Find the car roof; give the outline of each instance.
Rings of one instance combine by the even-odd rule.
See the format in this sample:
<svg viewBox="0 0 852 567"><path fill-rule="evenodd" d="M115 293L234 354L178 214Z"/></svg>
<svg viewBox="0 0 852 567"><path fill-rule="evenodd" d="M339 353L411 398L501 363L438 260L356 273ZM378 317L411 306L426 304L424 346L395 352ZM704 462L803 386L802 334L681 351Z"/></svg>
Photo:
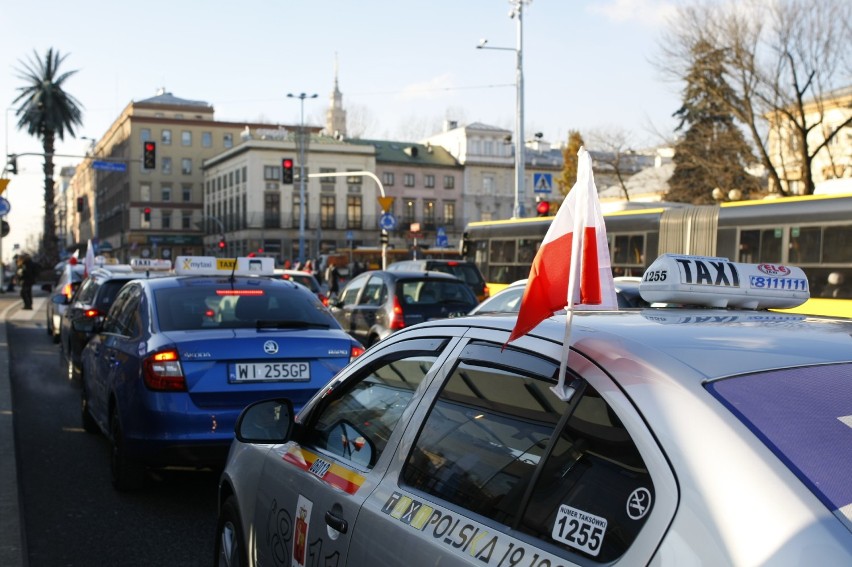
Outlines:
<svg viewBox="0 0 852 567"><path fill-rule="evenodd" d="M431 279L453 281L457 281L461 282L461 280L455 276L443 272L435 271L401 270L373 270L375 271L365 272L365 274L371 274L386 275L393 279Z"/></svg>
<svg viewBox="0 0 852 567"><path fill-rule="evenodd" d="M572 348L587 353L592 359L638 361L666 369L663 374L701 382L747 373L805 365L838 362L852 362L852 321L767 311L689 308L647 308L621 311L574 311L570 340ZM515 325L516 314L477 316L424 323L418 326L460 326L497 329L510 332ZM532 330L530 336L561 344L565 333L566 314L556 314ZM637 368L639 375L651 375L650 369Z"/></svg>
<svg viewBox="0 0 852 567"><path fill-rule="evenodd" d="M162 277L147 279L139 279L142 284L153 290L171 287L180 287L190 285L196 285L204 283L208 285L227 285L231 283L232 276L218 275L170 275ZM233 280L234 284L241 285L248 283L254 286L264 287L271 286L290 286L299 289L307 289L302 285L290 280L266 276L246 276L234 275Z"/></svg>

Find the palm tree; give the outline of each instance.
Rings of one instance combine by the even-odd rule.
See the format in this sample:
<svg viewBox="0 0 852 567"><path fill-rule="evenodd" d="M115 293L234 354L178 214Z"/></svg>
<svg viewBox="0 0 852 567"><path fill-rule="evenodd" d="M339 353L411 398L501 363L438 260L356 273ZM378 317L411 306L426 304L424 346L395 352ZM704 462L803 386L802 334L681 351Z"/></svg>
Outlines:
<svg viewBox="0 0 852 567"><path fill-rule="evenodd" d="M31 60L22 62L23 69L18 69L18 77L26 82L25 86L17 88L20 94L12 103L22 103L15 112L19 119L17 126L20 131L26 128L28 133L42 140L44 155L44 223L42 253L45 261L52 267L58 259L54 203L53 158L56 136L63 141L66 131L74 138L74 126L82 124L81 104L63 89L64 82L77 71L76 70L59 74L59 68L66 56L49 48L42 62L35 51Z"/></svg>

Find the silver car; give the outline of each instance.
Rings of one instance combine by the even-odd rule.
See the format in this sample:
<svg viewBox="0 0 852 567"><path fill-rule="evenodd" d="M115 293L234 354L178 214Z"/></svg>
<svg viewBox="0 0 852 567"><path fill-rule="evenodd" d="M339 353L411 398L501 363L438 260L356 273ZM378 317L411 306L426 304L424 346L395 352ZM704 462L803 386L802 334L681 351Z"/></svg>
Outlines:
<svg viewBox="0 0 852 567"><path fill-rule="evenodd" d="M565 391L554 393L563 349L565 316L549 318L526 336L506 345L514 316L476 317L435 321L398 331L349 365L294 417L287 400L262 401L243 412L220 485L216 551L219 565L408 565L470 565L551 567L616 562L626 565L852 565L852 321L753 310L647 308L612 312L579 311L574 314Z"/></svg>

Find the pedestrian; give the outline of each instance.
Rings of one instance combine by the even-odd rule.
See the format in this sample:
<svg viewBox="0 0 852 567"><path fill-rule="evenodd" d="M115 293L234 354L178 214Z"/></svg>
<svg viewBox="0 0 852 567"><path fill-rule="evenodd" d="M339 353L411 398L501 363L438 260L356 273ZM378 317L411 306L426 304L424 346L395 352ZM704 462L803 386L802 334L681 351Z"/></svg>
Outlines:
<svg viewBox="0 0 852 567"><path fill-rule="evenodd" d="M24 253L19 255L18 260L18 266L16 274L18 283L21 287L20 294L23 301L23 309L28 310L32 310L32 287L35 282L37 269L29 254Z"/></svg>
<svg viewBox="0 0 852 567"><path fill-rule="evenodd" d="M335 264L334 263L330 263L325 272L325 278L328 288L329 296L336 296L339 291L339 286L340 274Z"/></svg>

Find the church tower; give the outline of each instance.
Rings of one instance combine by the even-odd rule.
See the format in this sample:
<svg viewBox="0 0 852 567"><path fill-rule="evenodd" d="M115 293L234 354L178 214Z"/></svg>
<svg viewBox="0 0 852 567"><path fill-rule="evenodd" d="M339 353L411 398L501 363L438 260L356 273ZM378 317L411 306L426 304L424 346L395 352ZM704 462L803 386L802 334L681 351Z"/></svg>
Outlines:
<svg viewBox="0 0 852 567"><path fill-rule="evenodd" d="M343 108L342 103L342 94L338 86L338 66L337 57L335 53L334 80L334 89L330 97L330 106L326 113L326 130L328 135L346 137L346 112Z"/></svg>

